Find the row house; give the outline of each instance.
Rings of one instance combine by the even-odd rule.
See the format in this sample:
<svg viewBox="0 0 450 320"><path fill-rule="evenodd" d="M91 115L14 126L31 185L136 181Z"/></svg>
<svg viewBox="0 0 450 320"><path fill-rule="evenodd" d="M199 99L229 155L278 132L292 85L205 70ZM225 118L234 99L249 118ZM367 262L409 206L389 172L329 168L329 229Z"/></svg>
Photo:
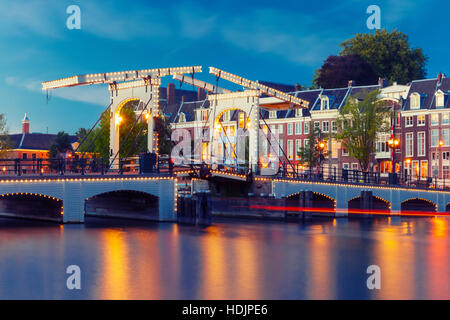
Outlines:
<svg viewBox="0 0 450 320"><path fill-rule="evenodd" d="M401 140L401 162L402 166L407 173L415 177L437 177L439 180L450 179L450 105L449 101L450 91L450 79L440 73L437 78L413 81L410 86L408 94L403 104L401 114L400 130L402 135Z"/></svg>

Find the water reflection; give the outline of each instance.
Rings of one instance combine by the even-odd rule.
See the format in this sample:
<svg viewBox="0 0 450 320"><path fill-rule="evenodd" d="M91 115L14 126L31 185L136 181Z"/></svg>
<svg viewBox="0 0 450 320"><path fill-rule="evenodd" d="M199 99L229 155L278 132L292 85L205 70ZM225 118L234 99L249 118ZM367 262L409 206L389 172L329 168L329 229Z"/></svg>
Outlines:
<svg viewBox="0 0 450 320"><path fill-rule="evenodd" d="M80 298L97 299L362 299L379 298L383 299L450 298L450 275L449 264L450 234L448 217L422 218L379 218L372 219L343 219L321 220L298 224L294 223L219 220L207 228L115 220L89 219L86 225L64 226L15 220L0 219L0 299L24 298L29 299L76 299ZM65 268L71 264L81 265L83 280L81 293L65 289ZM372 264L380 265L382 274L382 290L370 292L366 286L366 268Z"/></svg>

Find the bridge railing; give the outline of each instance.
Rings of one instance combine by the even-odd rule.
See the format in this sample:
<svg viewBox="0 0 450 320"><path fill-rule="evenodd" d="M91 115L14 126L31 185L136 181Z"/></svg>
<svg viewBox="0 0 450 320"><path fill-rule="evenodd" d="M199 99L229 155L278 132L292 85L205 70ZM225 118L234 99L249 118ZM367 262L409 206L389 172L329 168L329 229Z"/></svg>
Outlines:
<svg viewBox="0 0 450 320"><path fill-rule="evenodd" d="M110 165L109 159L97 158L81 158L70 157L68 158L51 158L11 159L8 158L0 159L0 177L15 176L27 176L60 175L101 175L112 174L117 175L128 174L165 173L171 174L173 171L173 165L170 165L168 160L162 159L158 159L143 171L143 165L139 157L131 157L123 159L119 159L115 164Z"/></svg>
<svg viewBox="0 0 450 320"><path fill-rule="evenodd" d="M416 188L431 189L450 189L450 179L447 179L447 183L444 175L442 178L434 177L423 177L418 175L403 173L390 173L370 172L348 169L339 169L335 167L322 167L318 169L310 169L296 168L293 171L290 166L281 164L278 173L273 177L277 177L290 179L308 181L317 181L337 183L368 185L398 186Z"/></svg>

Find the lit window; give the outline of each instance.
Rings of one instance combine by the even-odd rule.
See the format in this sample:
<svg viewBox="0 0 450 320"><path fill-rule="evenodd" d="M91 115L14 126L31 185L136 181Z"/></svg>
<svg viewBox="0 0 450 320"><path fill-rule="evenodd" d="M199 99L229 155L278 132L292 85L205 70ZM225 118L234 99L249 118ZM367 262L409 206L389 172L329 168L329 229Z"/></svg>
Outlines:
<svg viewBox="0 0 450 320"><path fill-rule="evenodd" d="M417 124L418 126L422 126L425 125L425 115L418 115L417 118Z"/></svg>
<svg viewBox="0 0 450 320"><path fill-rule="evenodd" d="M238 117L239 119L239 128L244 128L245 124L245 114L242 112L240 112Z"/></svg>
<svg viewBox="0 0 450 320"><path fill-rule="evenodd" d="M272 119L276 119L277 117L277 111L270 111L269 114L269 118Z"/></svg>
<svg viewBox="0 0 450 320"><path fill-rule="evenodd" d="M413 126L413 118L412 116L408 116L406 117L405 118L405 125L406 127Z"/></svg>
<svg viewBox="0 0 450 320"><path fill-rule="evenodd" d="M186 121L186 118L184 113L180 113L179 118L179 122L182 123Z"/></svg>
<svg viewBox="0 0 450 320"><path fill-rule="evenodd" d="M449 123L449 115L448 113L444 113L443 115L442 113L442 125L448 125Z"/></svg>
<svg viewBox="0 0 450 320"><path fill-rule="evenodd" d="M331 124L332 130L331 128L332 132L337 132L337 123L336 121L332 121Z"/></svg>

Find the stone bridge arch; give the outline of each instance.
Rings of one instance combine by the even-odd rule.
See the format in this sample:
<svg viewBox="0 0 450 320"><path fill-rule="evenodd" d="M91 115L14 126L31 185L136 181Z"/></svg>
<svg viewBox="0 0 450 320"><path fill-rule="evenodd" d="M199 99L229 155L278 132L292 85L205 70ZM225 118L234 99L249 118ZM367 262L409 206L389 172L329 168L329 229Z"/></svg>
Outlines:
<svg viewBox="0 0 450 320"><path fill-rule="evenodd" d="M64 208L62 199L49 195L40 193L18 192L13 193L2 193L0 196L0 216L18 218L52 221L61 223L63 220Z"/></svg>

